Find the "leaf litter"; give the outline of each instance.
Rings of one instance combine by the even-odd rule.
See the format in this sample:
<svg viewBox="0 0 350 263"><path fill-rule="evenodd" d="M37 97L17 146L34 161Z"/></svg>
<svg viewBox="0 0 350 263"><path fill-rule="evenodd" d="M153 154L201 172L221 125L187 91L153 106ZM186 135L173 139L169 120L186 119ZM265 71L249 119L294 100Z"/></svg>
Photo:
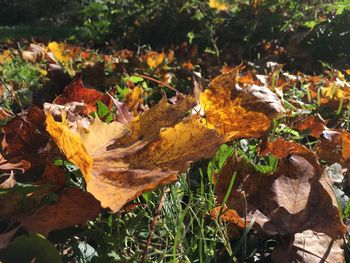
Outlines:
<svg viewBox="0 0 350 263"><path fill-rule="evenodd" d="M161 79L181 78L167 65L176 63L193 74L191 81L199 76L192 65L196 63L190 53L183 63L175 57L173 51L163 52L149 51L139 58L131 51L125 50L106 55L97 56L89 50L62 43L51 42L46 46L42 44L32 44L21 55L23 60L36 66L43 76L54 84L54 92L44 105L33 106L18 114L12 113L10 108L1 108L2 138L0 162L2 201L1 220L12 226L15 222L24 230L48 235L51 231L83 223L96 217L103 208L117 213L130 202L142 194L178 180L180 173L186 172L192 162L213 157L221 145L244 139L256 139L259 143L258 155L262 158L270 154L279 160L274 172L262 174L235 150L215 176L215 188L218 205L210 212L211 216L230 223L229 227L238 229L238 233L250 224L258 235L267 235L277 239L279 244L272 253L273 262L305 262L344 262L344 236L347 232L329 174L329 165L339 164L346 175L349 159L349 133L338 125L342 122L338 113L344 111L350 99L346 77L338 70L323 76L310 76L300 73L293 75L283 71L281 66L276 66L258 74L255 69L246 70L242 65L236 67L214 68L209 75L220 75L212 79L204 91L178 91L175 98L173 88ZM67 160L80 169L86 187L72 187L62 167L53 165L56 159ZM144 69L146 78L136 77L123 90L116 82L116 77L127 78L126 69L131 70L138 66ZM96 73L103 85L109 86L108 92L84 87L84 71L88 82L97 82L91 77ZM2 232L1 244L4 248L18 228ZM0 65L10 63L16 54L9 50ZM283 122L298 136L298 140L290 141ZM336 122L323 112L336 111ZM7 99L19 92L11 86ZM155 79L156 88L150 88L146 82ZM234 173L236 175L231 191L227 192ZM116 73L99 76L105 71ZM196 79L194 85L199 85Z"/></svg>

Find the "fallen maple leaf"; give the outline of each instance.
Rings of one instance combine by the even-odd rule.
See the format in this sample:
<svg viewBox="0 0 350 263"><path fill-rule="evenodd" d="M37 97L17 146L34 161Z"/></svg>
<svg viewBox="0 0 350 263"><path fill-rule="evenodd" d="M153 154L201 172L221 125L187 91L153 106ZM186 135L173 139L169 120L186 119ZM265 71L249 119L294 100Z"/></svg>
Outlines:
<svg viewBox="0 0 350 263"><path fill-rule="evenodd" d="M67 103L74 102L78 102L85 103L88 109L85 113L87 114L96 111L96 102L101 101L108 106L111 107L112 103L110 97L94 89L90 89L85 87L82 80L82 76L79 76L71 82L65 89L62 95L61 95L55 99L54 103L57 104L63 105Z"/></svg>
<svg viewBox="0 0 350 263"><path fill-rule="evenodd" d="M300 121L295 125L295 129L305 132L309 132L310 135L316 138L318 138L322 133L324 131L328 130L327 126L326 128L326 122L319 117L317 116L311 116L307 118Z"/></svg>
<svg viewBox="0 0 350 263"><path fill-rule="evenodd" d="M220 206L216 207L210 211L210 214L212 218L216 218L216 217L220 216L221 219L227 222L232 223L237 226L241 228L245 228L248 223L249 225L249 222L245 222L245 220L239 216L239 215L236 210L227 208L225 207Z"/></svg>
<svg viewBox="0 0 350 263"><path fill-rule="evenodd" d="M45 163L45 156L47 153L44 149L49 139L45 131L44 124L45 117L44 112L35 106L33 106L27 110L24 114L15 116L6 125L2 127L3 136L1 145L2 155L0 158L0 162L3 169L12 165L16 164L17 168L23 169L23 172L29 169L34 169L38 167L42 167Z"/></svg>
<svg viewBox="0 0 350 263"><path fill-rule="evenodd" d="M100 204L92 195L76 188L66 188L61 194L57 203L48 205L43 207L30 216L25 218L21 222L23 228L30 232L36 232L47 236L51 231L68 227L73 225L85 223L88 220L96 217L100 211Z"/></svg>
<svg viewBox="0 0 350 263"><path fill-rule="evenodd" d="M293 141L285 141L285 140L281 138L277 138L275 141L271 142L267 142L266 145L260 145L260 155L265 155L269 153L274 155L279 158L286 158L291 155L294 154L301 154L310 153L309 149L303 145L297 143Z"/></svg>
<svg viewBox="0 0 350 263"><path fill-rule="evenodd" d="M320 159L326 161L330 164L338 162L338 163L345 164L350 160L350 133L344 130L326 130L321 133L320 140L316 147L316 152Z"/></svg>
<svg viewBox="0 0 350 263"><path fill-rule="evenodd" d="M204 158L211 157L222 143L235 138L259 136L270 127L271 119L283 113L283 108L279 100L266 88L247 87L243 92L236 97L230 93L234 85L235 77L232 73L214 80L204 98L204 107L209 115L215 114L215 110L224 115L227 120L234 121L238 118L244 117L248 127L244 129L236 124L227 136L224 130L213 129L210 125L207 125L208 117L203 118L197 114L186 117L186 113L195 105L195 99L190 97L183 98L176 105L171 105L164 99L158 104L128 123L116 123L93 125L89 129L76 132L70 130L65 119L61 122L56 122L51 115L47 116L46 122L48 131L65 154L67 158L80 168L85 178L87 185L87 190L95 196L101 203L102 207L109 207L114 211L118 211L126 203L146 191L152 190L160 185L176 180L178 172L186 169L190 162ZM220 102L213 95L218 89L229 105L233 104L241 110L225 112L228 107ZM255 126L262 122L265 129L261 133ZM226 89L222 90L222 82L230 79L231 83L226 83ZM105 130L104 135L98 135L99 140L96 140L95 136ZM263 120L254 118L254 114L258 114ZM223 110L215 103L221 103ZM225 97L224 92L230 94ZM243 101L243 106L238 104Z"/></svg>
<svg viewBox="0 0 350 263"><path fill-rule="evenodd" d="M238 86L239 72L240 68L238 67L228 73L218 76L210 83L209 88L201 94L200 101L206 116L205 120L208 128L214 129L220 134L224 134L232 139L255 137L259 137L266 133L270 127L271 123L271 119L280 117L284 112L281 102L276 95L264 86L250 85L246 85L242 87Z"/></svg>
<svg viewBox="0 0 350 263"><path fill-rule="evenodd" d="M235 209L240 217L246 217L249 221L254 219L255 223L254 227L270 235L278 235L292 238L295 234L306 230L310 230L323 233L331 238L339 238L347 231L341 220L338 206L336 198L332 189L327 170L322 171L321 167L318 163L316 157L313 153L304 151L305 149L298 147L291 148L291 142L286 142L283 147L284 153L279 153L280 158L279 163L278 170L272 175L267 176L258 174L253 168L249 168L250 165L242 159L238 159L235 157L230 157L217 177L216 190L219 202L223 200L234 171L238 172L234 183L233 190L226 203L229 209ZM278 145L283 145L281 141L278 141ZM271 149L278 149L275 146ZM323 246L320 242L318 245Z"/></svg>
<svg viewBox="0 0 350 263"><path fill-rule="evenodd" d="M69 62L71 58L67 55L63 53L65 53L64 51L65 49L64 44L58 44L58 43L54 41L55 42L50 42L47 47L47 48L53 55L56 60L57 58L57 61L65 63Z"/></svg>
<svg viewBox="0 0 350 263"><path fill-rule="evenodd" d="M29 50L23 51L22 52L22 56L25 61L34 63L40 60L41 59L43 59L46 53L45 48L41 45L31 43L29 47Z"/></svg>
<svg viewBox="0 0 350 263"><path fill-rule="evenodd" d="M147 65L151 68L155 68L161 64L162 64L165 58L165 53L163 52L159 53L154 51L149 51L144 57L144 61L146 61Z"/></svg>

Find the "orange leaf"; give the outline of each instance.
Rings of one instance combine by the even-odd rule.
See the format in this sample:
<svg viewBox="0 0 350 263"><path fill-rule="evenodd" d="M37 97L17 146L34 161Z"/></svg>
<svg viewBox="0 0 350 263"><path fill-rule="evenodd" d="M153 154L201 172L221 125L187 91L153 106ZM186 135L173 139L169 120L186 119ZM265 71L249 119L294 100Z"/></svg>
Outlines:
<svg viewBox="0 0 350 263"><path fill-rule="evenodd" d="M144 59L149 67L151 68L155 68L161 64L162 64L165 58L165 54L164 52L160 53L153 51L149 51L144 57Z"/></svg>

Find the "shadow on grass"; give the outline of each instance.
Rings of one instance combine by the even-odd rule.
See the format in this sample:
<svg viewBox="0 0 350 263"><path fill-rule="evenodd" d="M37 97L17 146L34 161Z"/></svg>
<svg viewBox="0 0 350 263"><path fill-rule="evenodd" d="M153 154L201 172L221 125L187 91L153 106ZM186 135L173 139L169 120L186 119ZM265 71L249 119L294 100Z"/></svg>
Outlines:
<svg viewBox="0 0 350 263"><path fill-rule="evenodd" d="M75 27L43 27L27 26L0 26L0 41L3 41L7 39L12 39L12 40L36 38L40 39L41 41L62 40L76 40L81 38L80 29Z"/></svg>

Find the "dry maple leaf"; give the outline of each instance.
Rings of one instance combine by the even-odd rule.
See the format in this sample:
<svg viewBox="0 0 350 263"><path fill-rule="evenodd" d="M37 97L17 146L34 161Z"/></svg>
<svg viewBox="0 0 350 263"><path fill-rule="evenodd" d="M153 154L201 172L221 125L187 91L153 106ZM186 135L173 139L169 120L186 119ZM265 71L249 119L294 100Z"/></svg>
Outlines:
<svg viewBox="0 0 350 263"><path fill-rule="evenodd" d="M337 162L343 164L347 164L350 159L350 133L344 130L327 130L323 131L320 137L320 140L316 147L316 152L319 158L320 159L325 161L329 164L335 163Z"/></svg>
<svg viewBox="0 0 350 263"><path fill-rule="evenodd" d="M213 114L214 107L228 120L234 121L238 118L245 117L245 123L251 124L252 129L233 126L238 129L231 129L227 136L223 130L218 131L207 125L207 120L196 114L192 116L185 116L195 104L195 99L190 97L179 100L177 104L171 105L164 99L158 104L128 123L93 124L87 129L74 132L69 129L66 119L61 122L56 122L51 115L47 116L46 122L48 131L65 154L67 158L80 168L87 183L87 190L98 199L103 207L110 207L113 211L117 211L126 203L146 191L154 189L160 185L175 181L179 171L184 171L192 161L212 157L221 144L233 138L249 136L259 136L270 127L271 119L283 112L283 108L279 100L265 88L247 88L238 98L234 96L226 96L226 101L230 106L231 99L239 110L228 112L217 107L217 99L210 95L221 89L222 78L218 77L210 87L203 100L209 115ZM233 87L232 83L220 92L230 92ZM257 130L255 123L258 127L263 122L264 128L262 132ZM254 113L263 116L263 120L254 118ZM224 82L229 77L233 82L232 75L224 76ZM243 101L244 107L237 104ZM206 107L209 103L213 107ZM250 111L251 107L257 111ZM263 98L263 94L268 95ZM95 140L98 135L99 140Z"/></svg>
<svg viewBox="0 0 350 263"><path fill-rule="evenodd" d="M30 216L21 221L22 227L31 232L36 232L45 235L54 230L65 228L73 225L85 223L88 219L95 218L99 213L101 208L99 202L90 194L85 192L80 189L72 188L65 188L61 194L57 203L48 205L43 207Z"/></svg>
<svg viewBox="0 0 350 263"><path fill-rule="evenodd" d="M31 43L29 47L29 50L25 51L22 51L22 56L25 61L34 63L38 61L44 57L46 53L45 48L41 45Z"/></svg>
<svg viewBox="0 0 350 263"><path fill-rule="evenodd" d="M232 139L252 137L259 137L266 133L270 127L271 123L271 119L279 117L285 112L281 103L276 95L267 88L263 86L251 85L246 85L242 87L238 85L239 72L239 68L235 68L228 73L218 76L210 83L209 88L200 95L200 102L206 115L206 124L208 128L214 129L220 134L224 134Z"/></svg>
<svg viewBox="0 0 350 263"><path fill-rule="evenodd" d="M295 129L301 131L305 132L309 132L310 135L316 138L318 138L322 133L324 131L328 130L327 125L326 127L326 122L323 120L318 116L311 116L307 118L300 121L295 125Z"/></svg>
<svg viewBox="0 0 350 263"><path fill-rule="evenodd" d="M260 145L260 155L265 155L269 153L274 155L279 158L285 158L289 156L289 155L296 154L308 153L310 152L308 148L303 145L295 143L294 141L285 141L285 140L281 138L277 138L275 141L271 142L267 141L265 145Z"/></svg>
<svg viewBox="0 0 350 263"><path fill-rule="evenodd" d="M293 237L296 233L310 230L323 233L329 237L337 239L345 233L346 229L341 220L338 205L329 180L327 170L322 171L322 167L318 164L316 156L312 153L292 142L284 142L280 140L276 142L282 148L275 147L270 147L275 154L278 148L279 162L278 170L272 175L267 176L259 174L252 169L243 159L238 159L235 157L230 157L227 161L218 177L216 185L216 190L219 202L222 201L227 191L228 183L231 179L233 172L237 170L237 174L233 190L227 201L228 208L236 210L241 217L245 217L249 220L255 219L255 227L270 235L278 235L288 237ZM281 152L281 148L285 151L285 153Z"/></svg>
<svg viewBox="0 0 350 263"><path fill-rule="evenodd" d="M144 57L144 61L146 61L147 65L151 68L155 68L161 64L162 64L165 58L165 54L164 52L160 53L153 51L149 51Z"/></svg>
<svg viewBox="0 0 350 263"><path fill-rule="evenodd" d="M48 152L44 149L49 139L45 131L44 124L45 117L44 112L35 106L33 106L27 110L24 114L16 116L12 119L4 126L1 128L4 135L2 140L1 147L2 156L0 156L1 169L7 169L13 165L13 168L17 167L23 172L32 169L43 167L45 164L45 157Z"/></svg>
<svg viewBox="0 0 350 263"><path fill-rule="evenodd" d="M111 107L112 103L110 97L94 89L90 89L85 87L82 80L82 76L79 76L71 82L65 89L62 95L56 98L54 102L56 104L63 105L67 103L73 102L77 102L86 103L88 110L84 112L87 114L96 111L96 102L101 101L108 106Z"/></svg>

